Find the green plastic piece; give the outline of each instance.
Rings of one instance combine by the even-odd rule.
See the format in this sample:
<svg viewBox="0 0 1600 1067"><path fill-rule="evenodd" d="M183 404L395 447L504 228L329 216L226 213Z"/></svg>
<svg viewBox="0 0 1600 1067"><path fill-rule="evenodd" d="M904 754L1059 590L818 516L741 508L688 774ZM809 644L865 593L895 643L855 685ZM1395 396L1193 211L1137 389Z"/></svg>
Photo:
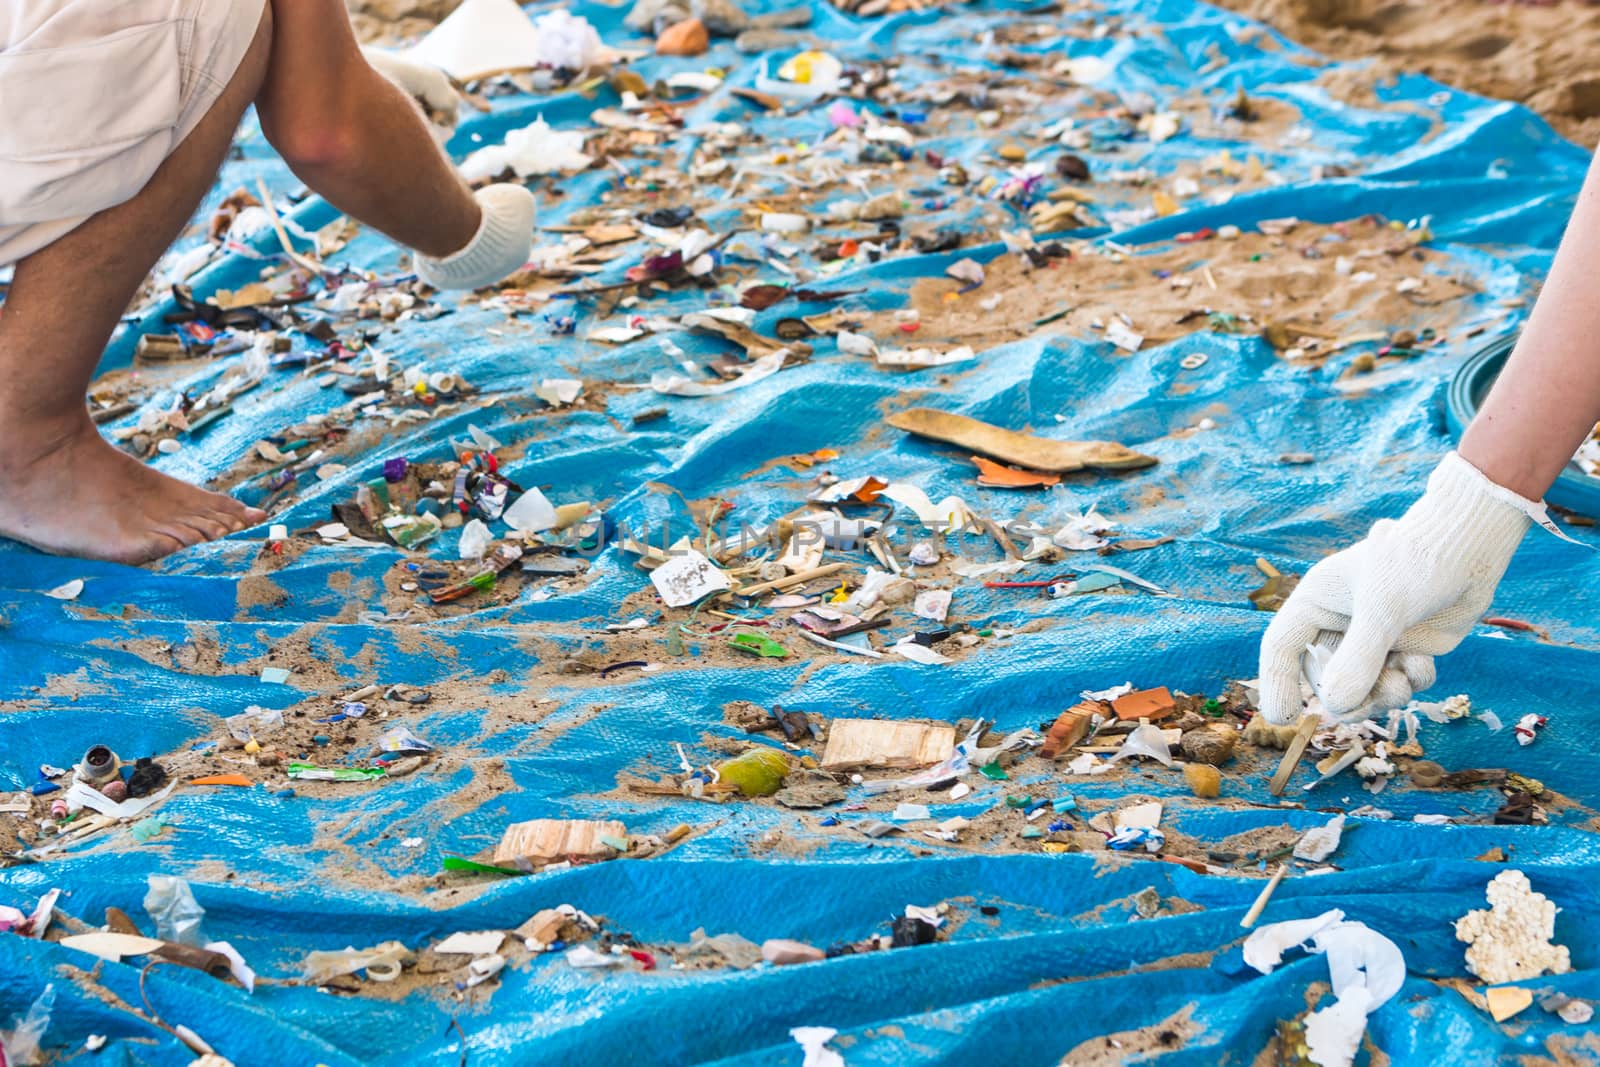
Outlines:
<svg viewBox="0 0 1600 1067"><path fill-rule="evenodd" d="M488 591L494 588L496 577L495 572L487 571L482 573L475 575L467 581L467 584L481 591Z"/></svg>
<svg viewBox="0 0 1600 1067"><path fill-rule="evenodd" d="M744 796L769 796L776 793L782 786L785 777L790 769L789 761L782 752L771 748L755 748L716 766L719 781L737 786Z"/></svg>
<svg viewBox="0 0 1600 1067"><path fill-rule="evenodd" d="M1025 795L1006 796L1005 802L1008 807L1019 809L1026 807L1031 802L1031 798Z"/></svg>
<svg viewBox="0 0 1600 1067"><path fill-rule="evenodd" d="M1223 709L1221 702L1215 698L1208 698L1202 706L1202 710L1205 714L1213 716L1221 716Z"/></svg>
<svg viewBox="0 0 1600 1067"><path fill-rule="evenodd" d="M993 636L993 630L989 628L984 628L977 631L977 635L983 637L989 637Z"/></svg>
<svg viewBox="0 0 1600 1067"><path fill-rule="evenodd" d="M730 644L735 648L766 658L783 658L789 655L788 650L770 638L755 633L739 633L730 638Z"/></svg>
<svg viewBox="0 0 1600 1067"><path fill-rule="evenodd" d="M446 871L451 871L494 874L509 876L522 876L528 873L524 871L512 868L505 868L479 863L465 858L446 855L443 860L443 866Z"/></svg>
<svg viewBox="0 0 1600 1067"><path fill-rule="evenodd" d="M997 760L983 766L979 769L981 774L990 779L998 781L1005 780L1009 780L1009 777Z"/></svg>
<svg viewBox="0 0 1600 1067"><path fill-rule="evenodd" d="M601 835L599 839L603 843L620 853L626 853L629 849L629 841L625 838L608 835Z"/></svg>
<svg viewBox="0 0 1600 1067"><path fill-rule="evenodd" d="M386 771L382 768L356 768L348 767L332 768L322 767L314 764L296 761L288 764L288 778L295 779L348 782L368 781L385 777Z"/></svg>
<svg viewBox="0 0 1600 1067"><path fill-rule="evenodd" d="M1045 833L1035 826L1030 825L1024 828L1020 836L1025 839L1035 839L1045 837Z"/></svg>
<svg viewBox="0 0 1600 1067"><path fill-rule="evenodd" d="M130 832L134 839L142 844L159 836L168 825L164 817L157 815L136 822L130 828Z"/></svg>
<svg viewBox="0 0 1600 1067"><path fill-rule="evenodd" d="M1053 811L1059 812L1076 810L1077 806L1075 798L1070 795L1067 795L1053 799L1051 803Z"/></svg>

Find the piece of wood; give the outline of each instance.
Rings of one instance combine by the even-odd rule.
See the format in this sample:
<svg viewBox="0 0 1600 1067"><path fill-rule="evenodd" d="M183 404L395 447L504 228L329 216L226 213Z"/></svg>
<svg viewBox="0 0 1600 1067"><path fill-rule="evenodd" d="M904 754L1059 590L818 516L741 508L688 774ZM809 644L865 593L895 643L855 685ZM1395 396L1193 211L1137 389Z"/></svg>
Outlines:
<svg viewBox="0 0 1600 1067"><path fill-rule="evenodd" d="M954 754L955 730L951 725L868 719L836 719L830 724L827 742L820 764L824 770L847 770L859 768L904 769L923 767L941 763Z"/></svg>
<svg viewBox="0 0 1600 1067"><path fill-rule="evenodd" d="M1250 908L1241 919L1239 924L1241 928L1249 929L1257 922L1275 891L1287 873L1287 864L1281 863L1272 877L1260 892Z"/></svg>
<svg viewBox="0 0 1600 1067"><path fill-rule="evenodd" d="M562 820L539 819L513 824L507 827L493 854L492 865L528 869L569 858L583 860L609 859L617 854L617 850L601 839L606 837L627 839L627 830L622 822L613 821Z"/></svg>
<svg viewBox="0 0 1600 1067"><path fill-rule="evenodd" d="M164 947L165 942L155 939L120 933L100 931L65 937L58 942L63 946L85 952L115 962L127 957L147 955Z"/></svg>
<svg viewBox="0 0 1600 1067"><path fill-rule="evenodd" d="M1156 720L1172 714L1176 707L1175 701L1169 689L1164 686L1152 689L1130 692L1112 700L1112 706L1118 719L1124 721L1131 721L1143 719Z"/></svg>
<svg viewBox="0 0 1600 1067"><path fill-rule="evenodd" d="M769 591L791 585L800 584L822 577L828 576L848 568L851 564L843 563L833 563L798 572L783 578L733 590L733 594L742 597L753 597Z"/></svg>
<svg viewBox="0 0 1600 1067"><path fill-rule="evenodd" d="M1057 441L1008 430L961 415L927 408L913 408L891 415L885 420L889 425L920 437L952 444L1029 470L1053 473L1069 473L1085 469L1128 470L1151 466L1158 462L1156 458L1137 452L1118 443L1101 441Z"/></svg>
<svg viewBox="0 0 1600 1067"><path fill-rule="evenodd" d="M1278 768L1270 781L1270 793L1275 796L1281 795L1303 754L1311 738L1321 721L1319 716L1307 713L1302 718L1294 736L1285 752Z"/></svg>

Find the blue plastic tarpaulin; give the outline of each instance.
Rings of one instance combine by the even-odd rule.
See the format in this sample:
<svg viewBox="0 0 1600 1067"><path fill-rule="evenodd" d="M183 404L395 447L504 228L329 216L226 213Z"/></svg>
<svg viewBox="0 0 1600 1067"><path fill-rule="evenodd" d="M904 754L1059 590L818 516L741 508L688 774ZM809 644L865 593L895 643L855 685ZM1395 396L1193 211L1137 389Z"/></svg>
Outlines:
<svg viewBox="0 0 1600 1067"><path fill-rule="evenodd" d="M23 908L57 887L61 914L95 927L111 905L141 920L148 874L183 875L204 907L208 935L231 942L265 979L253 994L195 971L105 962L57 945L0 934L0 1028L53 981L58 995L44 1045L61 1062L77 1062L88 1034L110 1039L97 1064L187 1064L193 1054L131 1008L192 1028L236 1064L800 1063L790 1027L829 1026L847 1064L1052 1063L1089 1038L1189 1019L1181 1039L1143 1054L1164 1064L1249 1063L1328 972L1320 957L1297 958L1267 977L1240 965L1238 921L1264 883L1151 861L1034 853L974 840L959 849L817 830L815 813L644 796L616 789L619 773L676 768L678 742L708 760L707 740L742 738L720 709L734 699L836 715L995 720L1002 732L1045 723L1085 691L1131 681L1205 694L1252 675L1265 618L1246 601L1260 556L1294 572L1405 508L1449 445L1442 402L1453 371L1481 343L1515 327L1530 283L1549 263L1589 159L1526 110L1403 76L1362 107L1329 94L1325 63L1267 29L1192 0L1099 0L1093 8L1037 14L997 2L862 21L817 4L809 34L849 65L898 58L902 78L926 81L1001 72L1004 48L1105 61L1098 88L1155 109L1184 98L1223 108L1237 90L1296 109L1298 134L1233 149L1258 154L1275 183L1110 234L1130 250L1164 244L1182 232L1291 216L1328 223L1373 213L1418 227L1474 291L1456 314L1491 324L1478 338L1461 331L1353 393L1335 384L1349 352L1316 374L1286 363L1257 335L1204 331L1127 356L1097 338L1043 332L981 353L978 364L906 378L875 368L819 339L812 360L725 397L664 399L646 388L606 390L602 404L551 413L528 396L542 377L642 384L679 361L663 334L611 349L582 340L602 319L591 304L555 304L518 320L469 300L447 316L388 329L375 342L399 364L458 373L488 402L361 436L344 473L301 487L278 523L316 527L390 456L443 461L473 423L510 446L509 473L563 501L594 500L634 531L689 522L680 500L730 499L756 524L789 512L808 473L751 474L772 457L836 448L833 473L905 481L1007 515L1017 496L973 487L963 458L880 429L882 413L913 388L916 402L1066 439L1120 440L1160 459L1146 471L1072 478L1037 506L1056 516L1095 501L1131 535L1176 540L1117 561L1172 594L1047 598L963 585L957 614L1019 632L941 667L840 657L790 640L791 658L718 665L653 649L662 671L562 678L561 661L610 648L602 627L644 612L633 557L609 547L577 586L525 585L517 595L406 621L391 618L397 550L320 545L278 561L263 557L260 528L141 569L52 558L6 544L0 666L0 790L27 790L45 765L70 766L90 743L158 757L218 736L219 718L378 682L436 689L434 702L393 715L442 751L423 774L320 790L181 788L158 809L173 829L143 844L122 829L0 874L0 902ZM1555 940L1570 947L1574 972L1526 985L1600 998L1600 869L1592 743L1600 537L1575 527L1579 548L1534 531L1498 591L1494 611L1534 623L1536 633L1482 627L1441 663L1436 697L1461 691L1509 724L1532 712L1550 720L1531 747L1475 721L1422 727L1428 756L1448 767L1509 767L1563 796L1544 826L1489 826L1498 793L1419 791L1399 781L1374 798L1347 778L1282 807L1259 776L1228 775L1223 803L1194 803L1173 771L1074 780L1027 760L1013 782L983 784L948 813L976 815L1020 788L1096 801L1134 793L1169 800L1163 827L1207 842L1284 823L1300 831L1370 802L1395 818L1353 818L1335 872L1285 881L1264 921L1313 916L1336 906L1399 944L1409 971L1401 993L1372 1016L1362 1062L1416 1065L1600 1061L1594 1037L1535 1007L1504 1028L1439 979L1467 977L1451 921L1476 908L1497 866L1475 859L1499 847L1560 907ZM945 901L965 918L939 943L781 968L581 972L553 953L505 970L489 993L426 985L402 999L369 982L359 995L331 995L294 982L306 953L396 940L417 950L454 931L513 928L541 909L568 902L648 945L686 944L694 930L833 945L883 933L906 905ZM445 855L478 855L512 821L615 817L637 836L697 827L670 853L503 880L439 875ZM255 442L348 399L283 371L157 467L195 481L226 473ZM982 232L957 254L891 256L825 280L855 312L903 307L910 286L959 258L1003 255L998 233ZM680 147L731 121L769 143L828 153L826 106L767 116L720 91L686 112ZM458 157L542 116L559 130L581 128L614 94L496 97L449 145ZM1170 174L1231 146L1183 131L1157 144L1109 132L1080 151L1093 167ZM259 177L282 199L295 182L249 122L208 203ZM724 40L702 59L645 58L645 78L721 66L735 87L773 76L789 52L741 56ZM920 146L975 168L1016 132L983 126L971 109ZM541 196L541 224L558 225L620 180L598 167ZM194 283L201 294L256 277L269 241L212 265ZM400 249L364 231L338 259L390 277L404 270ZM701 216L718 233L784 182L781 175ZM610 45L645 45L609 6L579 3ZM118 334L105 365L126 366L139 332L160 328L160 307ZM680 291L636 310L679 315L727 296ZM992 34L1016 23L1059 23L1073 32L1000 45ZM149 405L218 380L226 360L163 385ZM1147 887L1191 905L1140 919L1129 898ZM312 230L336 215L312 197L290 219ZM266 666L298 667L284 687L258 680ZM954 197L940 224L960 226L971 201ZM673 342L704 359L715 347L681 332ZM633 427L631 416L664 403L670 418ZM1423 825L1415 815L1472 817L1472 825ZM76 601L43 595L81 577ZM548 319L578 315L570 337ZM453 559L453 531L431 549Z"/></svg>

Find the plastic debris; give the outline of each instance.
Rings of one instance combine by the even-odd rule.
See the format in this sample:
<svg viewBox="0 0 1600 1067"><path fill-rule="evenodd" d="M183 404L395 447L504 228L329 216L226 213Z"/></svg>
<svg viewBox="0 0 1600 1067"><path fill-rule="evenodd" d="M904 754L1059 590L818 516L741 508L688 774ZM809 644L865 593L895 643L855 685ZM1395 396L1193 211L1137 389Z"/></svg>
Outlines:
<svg viewBox="0 0 1600 1067"><path fill-rule="evenodd" d="M185 880L174 876L150 875L148 879L148 891L144 899L144 908L156 925L158 937L165 941L202 947L206 941L200 925L205 913L194 897L192 891Z"/></svg>
<svg viewBox="0 0 1600 1067"><path fill-rule="evenodd" d="M1322 826L1313 828L1303 833L1294 847L1293 854L1295 858L1312 862L1323 862L1338 849L1346 819L1343 813L1335 816Z"/></svg>
<svg viewBox="0 0 1600 1067"><path fill-rule="evenodd" d="M827 1047L827 1043L837 1036L838 1031L832 1028L822 1027L796 1027L789 1031L790 1035L801 1047L803 1051L802 1067L845 1067L845 1061L839 1053Z"/></svg>
<svg viewBox="0 0 1600 1067"><path fill-rule="evenodd" d="M1465 952L1467 969L1484 981L1495 984L1525 980L1545 973L1562 974L1572 969L1568 948L1552 943L1557 907L1550 899L1534 891L1526 874L1514 868L1498 873L1485 888L1490 909L1471 911L1454 923L1456 939L1469 945Z"/></svg>
<svg viewBox="0 0 1600 1067"><path fill-rule="evenodd" d="M1368 1016L1398 993L1405 980L1405 961L1397 945L1360 922L1346 922L1342 911L1334 909L1313 918L1265 925L1254 930L1246 939L1243 950L1245 962L1263 974L1269 974L1281 963L1283 952L1310 941L1312 951L1326 954L1335 1003L1322 1005L1305 1020L1305 1037L1311 1062L1321 1067L1350 1067L1364 1035Z"/></svg>

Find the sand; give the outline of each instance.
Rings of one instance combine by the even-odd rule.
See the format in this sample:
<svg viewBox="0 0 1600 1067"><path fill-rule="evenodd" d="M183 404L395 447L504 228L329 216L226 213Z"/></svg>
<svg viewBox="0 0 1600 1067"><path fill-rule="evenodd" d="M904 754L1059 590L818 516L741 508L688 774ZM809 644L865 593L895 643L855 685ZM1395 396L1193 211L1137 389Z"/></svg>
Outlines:
<svg viewBox="0 0 1600 1067"><path fill-rule="evenodd" d="M1600 141L1600 73L1596 73L1594 43L1600 33L1600 7L1586 3L1495 3L1477 0L1215 0L1219 5L1264 21L1296 41L1334 60L1373 59L1372 74L1383 79L1401 72L1421 73L1476 94L1523 103L1537 112L1565 136L1588 148Z"/></svg>

